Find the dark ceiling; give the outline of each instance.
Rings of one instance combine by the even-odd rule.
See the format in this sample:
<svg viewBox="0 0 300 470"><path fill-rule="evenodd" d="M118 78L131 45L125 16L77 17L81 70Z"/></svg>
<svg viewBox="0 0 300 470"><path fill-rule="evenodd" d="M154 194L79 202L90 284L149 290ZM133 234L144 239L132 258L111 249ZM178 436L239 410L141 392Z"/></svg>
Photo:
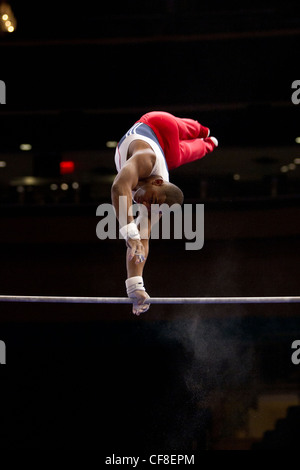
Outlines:
<svg viewBox="0 0 300 470"><path fill-rule="evenodd" d="M274 7L265 2L225 2L221 8L215 1L204 3L194 0L150 0L113 3L109 2L60 3L10 0L10 4L17 20L17 27L14 33L0 35L0 52L1 60L0 79L6 83L6 105L0 108L0 160L14 161L14 171L10 173L8 164L0 175L1 184L11 184L12 178L24 176L24 169L17 170L21 158L25 158L19 147L24 142L32 144L31 157L42 159L54 155L81 161L81 168L87 172L101 172L101 168L114 172L113 151L106 148L107 140L118 140L140 115L151 110L165 110L181 116L195 118L211 128L212 134L218 137L220 146L213 156L182 170L182 175L201 171L203 175L219 177L234 173L241 174L245 180L258 179L270 175L280 175L280 168L293 162L300 154L295 138L300 135L299 107L291 102L292 83L299 78L300 14L299 2L287 1ZM300 182L300 166L287 174L294 184Z"/></svg>

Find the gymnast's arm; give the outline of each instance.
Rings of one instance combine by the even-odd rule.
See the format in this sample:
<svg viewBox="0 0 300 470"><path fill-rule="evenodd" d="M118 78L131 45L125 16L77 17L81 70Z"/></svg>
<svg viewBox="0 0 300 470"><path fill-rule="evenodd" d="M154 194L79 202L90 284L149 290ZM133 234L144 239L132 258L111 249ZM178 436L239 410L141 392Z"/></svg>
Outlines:
<svg viewBox="0 0 300 470"><path fill-rule="evenodd" d="M136 263L133 258L129 256L130 252L130 248L127 248L127 255L126 259L127 261L126 265L127 269L127 279L134 278L135 276L139 276L143 277L143 272L144 268L149 252L149 240L151 228L151 222L148 218L148 233L146 234L141 232L141 242L143 246L144 252L144 259L140 263ZM132 310L134 314L139 315L139 314L148 310L151 304L143 304L150 297L145 290L141 290L137 289L131 294L129 296L134 299Z"/></svg>
<svg viewBox="0 0 300 470"><path fill-rule="evenodd" d="M137 186L139 179L143 179L150 175L155 161L155 156L151 149L142 149L144 150L135 152L123 167L117 176L113 184L111 194L113 203L119 222L120 218L119 196L126 196L127 200L127 209L132 205L132 191ZM148 219L148 223L143 225L143 229L140 234L142 240L134 240L128 237L127 244L127 254L126 258L127 276L127 282L138 276L142 277L145 264L149 251L149 239L151 228L151 223ZM133 309L133 313L137 315L147 310L150 305L143 302L150 297L144 289L135 289L129 296L134 298ZM127 220L124 222L128 224L133 222L133 216L127 213ZM147 233L142 233L144 229ZM136 256L137 253L142 256Z"/></svg>
<svg viewBox="0 0 300 470"><path fill-rule="evenodd" d="M116 177L112 186L111 193L112 202L116 212L117 217L121 226L122 227L133 222L134 219L129 210L132 205L132 192L136 187L139 181L146 178L150 175L155 162L155 153L150 149L144 149L134 153L126 163ZM145 248L143 243L139 240L131 238L128 238L127 243L129 260L134 259L137 264L141 262L141 257L135 256L137 252L145 258ZM120 196L125 196L127 201L127 213L125 214L120 212Z"/></svg>

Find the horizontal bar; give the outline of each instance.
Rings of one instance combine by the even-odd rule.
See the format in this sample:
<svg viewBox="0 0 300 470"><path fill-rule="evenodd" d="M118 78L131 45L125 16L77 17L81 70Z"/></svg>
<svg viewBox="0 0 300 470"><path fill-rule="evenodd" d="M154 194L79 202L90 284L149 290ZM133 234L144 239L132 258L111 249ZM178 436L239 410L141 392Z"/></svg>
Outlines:
<svg viewBox="0 0 300 470"><path fill-rule="evenodd" d="M272 297L169 297L151 298L144 303L159 304L246 304L275 303L300 303L300 296L274 296ZM84 297L62 296L30 296L8 295L0 295L0 302L20 302L43 303L58 303L109 304L132 304L133 300L126 297Z"/></svg>

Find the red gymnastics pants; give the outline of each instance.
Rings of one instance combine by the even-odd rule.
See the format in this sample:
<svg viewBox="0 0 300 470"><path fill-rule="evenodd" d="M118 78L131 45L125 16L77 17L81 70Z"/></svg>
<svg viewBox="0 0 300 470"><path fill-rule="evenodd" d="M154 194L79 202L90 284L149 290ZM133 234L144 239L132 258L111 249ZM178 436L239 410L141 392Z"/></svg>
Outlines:
<svg viewBox="0 0 300 470"><path fill-rule="evenodd" d="M149 126L155 133L164 152L169 170L176 168L184 164L200 159L213 150L215 146L210 139L204 140L208 133L208 129L196 121L188 118L178 118L167 112L154 111L144 115L136 122L141 122Z"/></svg>

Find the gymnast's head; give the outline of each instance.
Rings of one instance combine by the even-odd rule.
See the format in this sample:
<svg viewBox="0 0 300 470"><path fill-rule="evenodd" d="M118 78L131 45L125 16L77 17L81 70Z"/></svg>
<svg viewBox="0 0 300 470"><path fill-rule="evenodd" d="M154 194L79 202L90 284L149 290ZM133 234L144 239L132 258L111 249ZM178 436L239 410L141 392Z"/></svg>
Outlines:
<svg viewBox="0 0 300 470"><path fill-rule="evenodd" d="M134 201L147 207L148 211L151 209L151 204L166 204L171 207L174 204L178 204L182 205L184 198L183 192L175 185L171 183L164 180L159 176L154 175L147 178L139 181L134 197Z"/></svg>

